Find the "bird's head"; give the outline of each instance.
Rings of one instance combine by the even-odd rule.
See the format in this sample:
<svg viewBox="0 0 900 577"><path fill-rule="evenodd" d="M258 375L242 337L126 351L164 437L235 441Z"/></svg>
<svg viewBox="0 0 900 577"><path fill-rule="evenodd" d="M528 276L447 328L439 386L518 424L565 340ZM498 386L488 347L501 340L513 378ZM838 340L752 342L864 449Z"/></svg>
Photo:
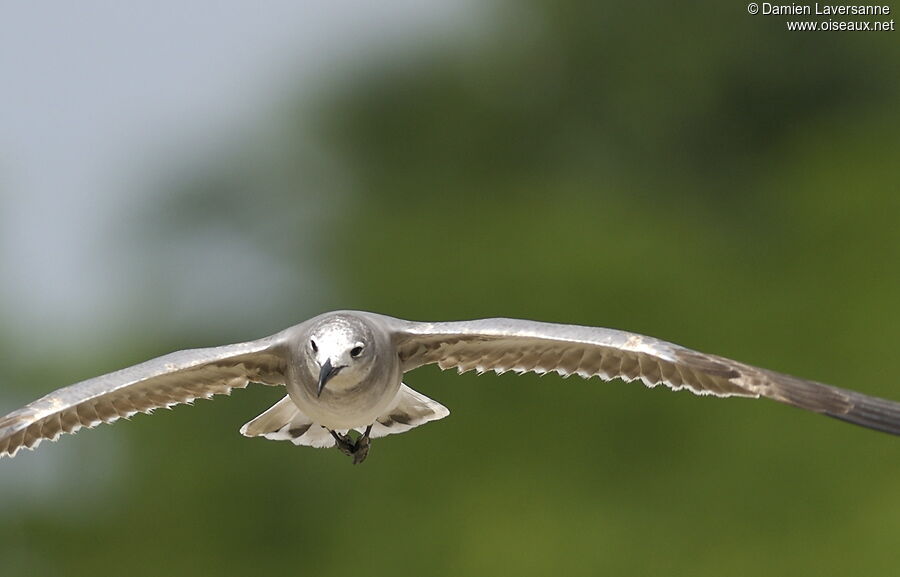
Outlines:
<svg viewBox="0 0 900 577"><path fill-rule="evenodd" d="M375 340L371 329L363 319L347 315L336 314L322 319L311 328L307 342L302 345L305 349L309 368L317 380L317 395L321 396L323 390L327 387L332 390L351 387L359 383L370 373L375 357Z"/></svg>

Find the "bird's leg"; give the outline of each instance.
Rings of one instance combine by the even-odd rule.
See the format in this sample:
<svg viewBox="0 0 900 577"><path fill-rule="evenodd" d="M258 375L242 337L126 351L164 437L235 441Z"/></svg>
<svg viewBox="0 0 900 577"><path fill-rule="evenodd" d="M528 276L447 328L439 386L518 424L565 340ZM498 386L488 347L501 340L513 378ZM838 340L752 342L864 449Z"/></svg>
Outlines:
<svg viewBox="0 0 900 577"><path fill-rule="evenodd" d="M356 444L347 437L336 432L334 430L328 429L335 440L337 448L343 453L348 456L353 456L356 450Z"/></svg>
<svg viewBox="0 0 900 577"><path fill-rule="evenodd" d="M333 430L327 429L335 440L337 448L346 455L353 457L353 464L358 464L364 461L367 457L370 446L370 436L372 425L369 425L363 434L354 441L349 438L349 436L342 435Z"/></svg>
<svg viewBox="0 0 900 577"><path fill-rule="evenodd" d="M364 433L356 440L354 445L353 460L353 465L362 463L366 458L368 454L370 446L370 436L372 425L368 425Z"/></svg>

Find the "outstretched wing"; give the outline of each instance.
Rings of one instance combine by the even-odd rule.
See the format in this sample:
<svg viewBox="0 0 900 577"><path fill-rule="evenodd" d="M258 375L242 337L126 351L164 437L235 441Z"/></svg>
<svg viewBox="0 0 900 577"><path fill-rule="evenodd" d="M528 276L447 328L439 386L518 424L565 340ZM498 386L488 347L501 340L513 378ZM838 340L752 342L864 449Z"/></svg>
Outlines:
<svg viewBox="0 0 900 577"><path fill-rule="evenodd" d="M273 384L284 384L286 349L280 334L255 341L218 347L179 351L127 368L78 383L55 391L0 419L0 456L13 456L21 447L32 449L44 439L56 440L62 433L73 433L83 427L91 427L129 417L138 412L149 413L158 408L171 406L218 394L228 394L234 388L243 388L251 381Z"/></svg>
<svg viewBox="0 0 900 577"><path fill-rule="evenodd" d="M398 321L391 324L404 372L422 365L436 363L443 369L456 368L460 372L471 371L557 373L564 376L575 374L585 378L597 376L605 380L618 378L626 381L641 380L650 388L662 383L675 390L687 389L695 393L722 396L763 397L888 433L900 435L900 403L878 398L752 366L721 357L696 351L654 338L619 330L508 319L483 319L462 322L424 323Z"/></svg>

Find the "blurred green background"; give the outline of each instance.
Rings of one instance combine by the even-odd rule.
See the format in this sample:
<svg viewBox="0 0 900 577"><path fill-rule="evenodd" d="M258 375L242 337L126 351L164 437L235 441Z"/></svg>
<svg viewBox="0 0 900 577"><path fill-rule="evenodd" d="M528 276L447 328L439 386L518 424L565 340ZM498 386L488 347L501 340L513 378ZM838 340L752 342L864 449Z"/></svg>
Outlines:
<svg viewBox="0 0 900 577"><path fill-rule="evenodd" d="M411 43L382 39L363 44L298 88L284 65L261 124L221 134L190 155L163 155L123 210L108 216L98 245L113 256L93 274L110 294L112 314L94 324L41 317L7 298L0 333L3 413L52 389L180 348L221 344L264 336L326 310L354 307L422 321L504 316L623 328L797 375L900 400L895 344L900 340L900 58L896 33L788 33L780 17L748 14L740 2L532 2L463 6L461 24ZM365 465L353 468L342 454L241 437L236 429L280 398L281 392L258 385L227 398L89 431L0 463L0 571L5 575L367 574L664 575L892 575L900 561L900 440L769 402L717 399L594 380L440 373L431 366L407 375L405 382L451 408L450 418L376 443ZM5 283L29 286L8 264ZM196 43L216 22L196 20ZM17 202L7 183L6 204Z"/></svg>

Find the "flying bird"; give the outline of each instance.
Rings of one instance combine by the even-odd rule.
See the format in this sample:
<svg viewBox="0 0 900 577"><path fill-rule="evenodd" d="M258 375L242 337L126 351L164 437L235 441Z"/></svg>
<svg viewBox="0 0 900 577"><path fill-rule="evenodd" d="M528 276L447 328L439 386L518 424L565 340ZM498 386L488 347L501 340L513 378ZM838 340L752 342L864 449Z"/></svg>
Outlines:
<svg viewBox="0 0 900 577"><path fill-rule="evenodd" d="M403 374L427 364L460 371L528 372L641 381L651 387L661 384L700 395L762 397L891 434L900 435L900 403L771 371L635 333L611 329L500 318L453 322L412 322L370 312L340 311L323 314L268 337L239 344L180 351L59 389L0 419L0 456L14 456L20 448L34 449L41 441L141 413L230 392L251 382L285 386L288 395L239 430L245 436L290 441L294 444L321 448L336 447L358 464L368 456L371 439L403 432L449 415L448 408L404 385Z"/></svg>

